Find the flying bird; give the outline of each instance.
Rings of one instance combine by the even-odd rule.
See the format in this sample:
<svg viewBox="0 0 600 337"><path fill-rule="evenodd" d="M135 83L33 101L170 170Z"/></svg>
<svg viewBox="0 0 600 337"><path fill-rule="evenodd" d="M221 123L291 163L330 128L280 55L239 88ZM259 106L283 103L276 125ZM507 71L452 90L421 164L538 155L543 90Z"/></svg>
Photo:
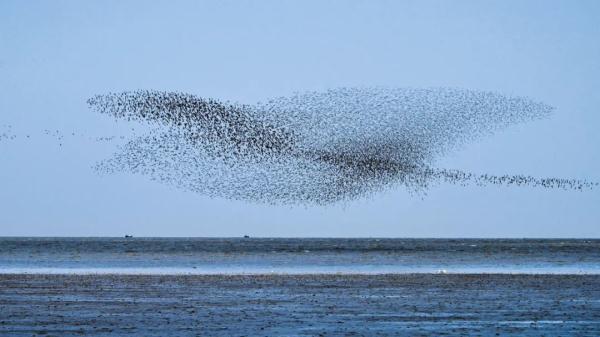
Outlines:
<svg viewBox="0 0 600 337"><path fill-rule="evenodd" d="M145 90L97 95L88 100L89 106L95 111L121 119L146 123L152 127L148 133L130 140L112 157L97 164L96 169L103 172L129 172L147 175L153 179L213 197L281 204L327 204L364 197L394 186L402 185L415 193L423 192L434 182L484 185L489 184L568 189L589 189L599 184L584 180L553 178L539 178L523 175L493 175L472 173L436 167L436 160L468 143L499 131L511 125L548 117L553 110L552 106L523 97L509 97L491 92L449 88L375 88L341 88L318 92L300 93L251 105L219 101L183 93Z"/></svg>

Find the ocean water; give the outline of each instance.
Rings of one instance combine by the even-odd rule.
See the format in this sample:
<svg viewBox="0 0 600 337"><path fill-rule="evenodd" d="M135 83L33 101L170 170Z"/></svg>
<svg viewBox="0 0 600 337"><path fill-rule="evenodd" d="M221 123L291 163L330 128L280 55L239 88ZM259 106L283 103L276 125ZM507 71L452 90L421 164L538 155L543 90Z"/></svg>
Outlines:
<svg viewBox="0 0 600 337"><path fill-rule="evenodd" d="M5 237L0 239L0 274L40 273L61 274L244 274L331 274L444 273L582 274L600 274L600 240L596 239L382 239L375 238L355 239L331 238L123 238L61 238Z"/></svg>

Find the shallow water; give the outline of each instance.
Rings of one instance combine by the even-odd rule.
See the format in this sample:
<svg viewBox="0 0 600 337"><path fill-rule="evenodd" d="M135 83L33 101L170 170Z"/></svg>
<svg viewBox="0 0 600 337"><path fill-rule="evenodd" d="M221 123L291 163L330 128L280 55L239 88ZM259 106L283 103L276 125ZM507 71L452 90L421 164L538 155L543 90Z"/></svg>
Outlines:
<svg viewBox="0 0 600 337"><path fill-rule="evenodd" d="M292 239L246 238L25 238L5 237L0 239L0 273L75 274L99 273L136 274L316 274L338 273L347 274L423 273L497 273L534 274L600 274L600 240L579 239L330 239L296 238Z"/></svg>
<svg viewBox="0 0 600 337"><path fill-rule="evenodd" d="M382 336L508 336L600 336L600 276L595 275L419 274L369 275L43 275L0 275L0 336L89 336Z"/></svg>

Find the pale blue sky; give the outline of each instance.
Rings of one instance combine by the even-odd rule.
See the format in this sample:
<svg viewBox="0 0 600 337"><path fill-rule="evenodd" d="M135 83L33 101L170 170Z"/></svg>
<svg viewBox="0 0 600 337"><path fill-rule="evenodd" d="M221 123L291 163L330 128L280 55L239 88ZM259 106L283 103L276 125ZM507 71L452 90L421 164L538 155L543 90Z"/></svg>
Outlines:
<svg viewBox="0 0 600 337"><path fill-rule="evenodd" d="M103 144L67 137L62 147L41 132L46 128L101 136L126 133L127 126L90 112L84 101L93 94L134 89L178 90L207 97L250 103L299 91L346 86L447 86L492 91L529 97L556 106L555 114L548 120L520 125L471 145L440 161L440 166L496 174L514 173L600 180L600 94L600 1L188 1L0 1L0 133L4 124L11 124L15 135L31 134L31 139L0 140L0 235L121 235L128 233L140 236L298 236L488 237L600 237L600 190L580 192L525 188L437 186L424 197L413 197L400 187L370 199L329 207L276 207L208 198L149 181L146 177L127 175L98 175L90 167L115 151L115 143Z"/></svg>

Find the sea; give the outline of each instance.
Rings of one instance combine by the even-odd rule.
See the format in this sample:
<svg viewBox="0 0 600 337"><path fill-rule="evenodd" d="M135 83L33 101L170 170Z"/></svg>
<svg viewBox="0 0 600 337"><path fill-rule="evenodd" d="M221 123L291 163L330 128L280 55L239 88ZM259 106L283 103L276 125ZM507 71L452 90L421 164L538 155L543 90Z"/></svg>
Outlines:
<svg viewBox="0 0 600 337"><path fill-rule="evenodd" d="M0 237L0 274L235 274L375 274L432 273L569 274L600 274L600 239L449 239L363 238L165 238L135 237L128 238L102 237Z"/></svg>

